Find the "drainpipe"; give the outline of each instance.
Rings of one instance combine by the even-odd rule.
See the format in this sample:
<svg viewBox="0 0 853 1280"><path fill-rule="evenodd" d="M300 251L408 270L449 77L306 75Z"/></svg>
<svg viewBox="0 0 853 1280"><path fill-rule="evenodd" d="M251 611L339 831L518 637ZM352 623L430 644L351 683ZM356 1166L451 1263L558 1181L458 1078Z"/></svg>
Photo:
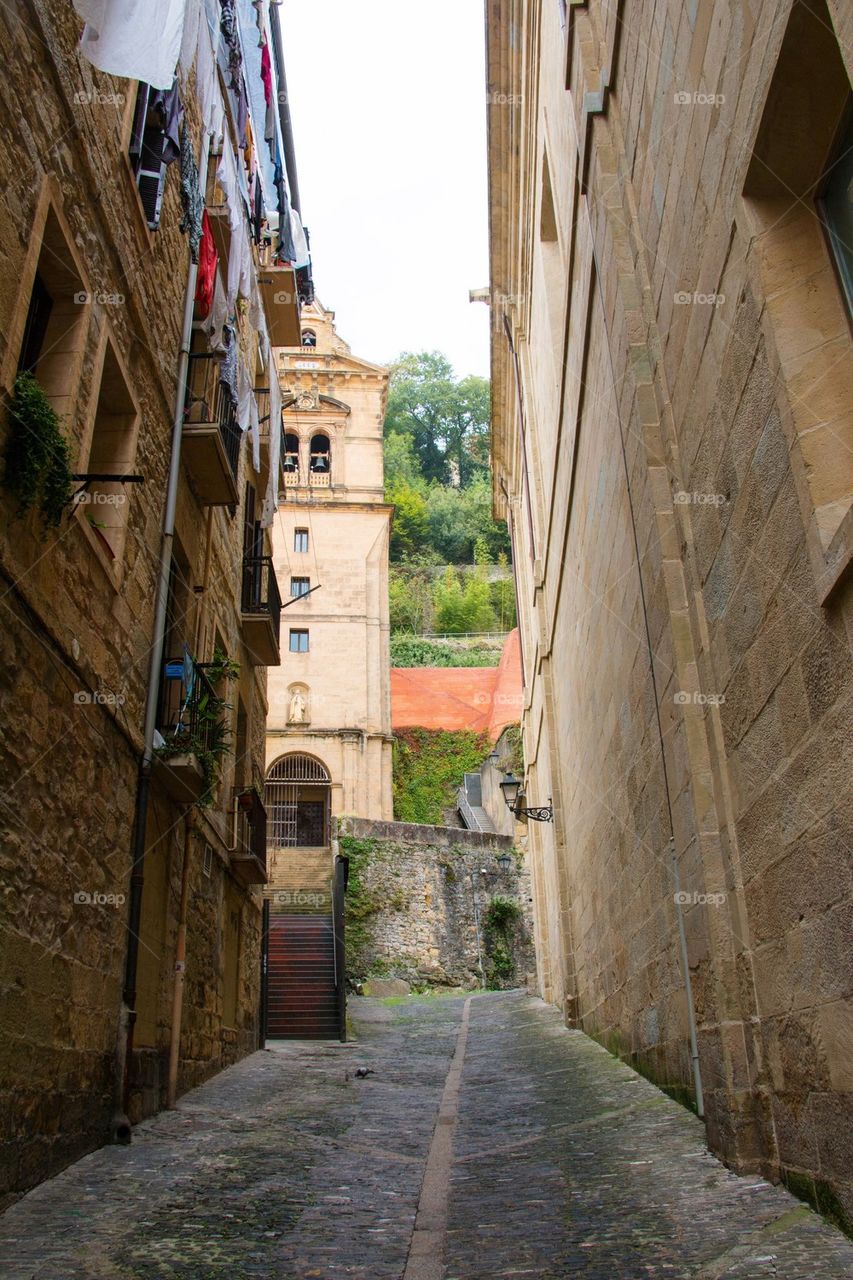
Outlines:
<svg viewBox="0 0 853 1280"><path fill-rule="evenodd" d="M301 215L301 205L297 174L292 119L290 109L282 41L277 7L274 18L271 11L270 26L279 87L279 114L284 150L285 169L287 174L291 206Z"/></svg>
<svg viewBox="0 0 853 1280"><path fill-rule="evenodd" d="M192 808L188 806L185 817L185 835L181 882L179 916L175 958L173 998L170 1037L170 1048L167 1089L167 1106L170 1110L174 1107L177 1094L177 1080L180 1052L182 1012L186 965L186 944L189 878L189 871L194 821Z"/></svg>
<svg viewBox="0 0 853 1280"><path fill-rule="evenodd" d="M143 752L139 766L135 812L128 917L128 938L117 1058L121 1082L114 1122L114 1138L120 1142L130 1142L131 1128L128 1117L129 1087L136 1016L136 993L148 809L163 651L178 488L180 473L184 406L198 266L190 261L185 297L182 329L176 380L170 463L163 520L159 570L146 701ZM205 132L199 166L199 188L206 191L210 140Z"/></svg>

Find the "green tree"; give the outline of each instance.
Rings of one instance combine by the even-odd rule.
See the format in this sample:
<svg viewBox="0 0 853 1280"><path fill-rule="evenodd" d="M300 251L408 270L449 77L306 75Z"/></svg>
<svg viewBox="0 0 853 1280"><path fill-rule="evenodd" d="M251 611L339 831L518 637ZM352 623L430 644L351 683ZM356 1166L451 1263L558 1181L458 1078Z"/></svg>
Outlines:
<svg viewBox="0 0 853 1280"><path fill-rule="evenodd" d="M438 351L402 354L392 367L385 423L385 437L395 434L409 437L424 480L463 486L488 469L488 447L490 412L490 389L488 380L473 376L457 381L448 358Z"/></svg>
<svg viewBox="0 0 853 1280"><path fill-rule="evenodd" d="M427 544L429 537L429 523L427 503L422 494L408 484L401 484L387 494L388 498L395 506L395 510L390 543L390 552L392 560L400 560L417 552Z"/></svg>
<svg viewBox="0 0 853 1280"><path fill-rule="evenodd" d="M490 633L496 629L496 618L492 607L490 585L484 573L472 574L464 584L453 566L448 566L443 577L436 582L433 593L435 630L442 634Z"/></svg>

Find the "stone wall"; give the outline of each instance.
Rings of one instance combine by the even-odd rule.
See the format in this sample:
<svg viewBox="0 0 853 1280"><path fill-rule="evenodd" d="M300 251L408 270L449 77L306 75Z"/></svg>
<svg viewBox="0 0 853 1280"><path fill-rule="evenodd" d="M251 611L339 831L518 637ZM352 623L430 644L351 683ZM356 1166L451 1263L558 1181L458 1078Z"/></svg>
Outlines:
<svg viewBox="0 0 853 1280"><path fill-rule="evenodd" d="M126 533L121 554L110 558L83 506L68 509L58 528L46 528L34 510L21 517L7 488L0 489L0 648L0 720L0 861L5 905L0 933L0 1199L26 1189L109 1137L117 1100L115 1065L126 949L131 849L181 325L190 251L182 233L179 164L168 172L159 230L149 232L127 156L136 85L97 73L77 52L82 22L70 4L37 0L0 12L0 31L10 70L0 87L0 163L6 178L0 232L0 452L6 448L7 418L34 275L44 246L48 267L75 277L73 349L50 352L56 386L44 376L69 447L72 472L85 471L108 350L114 395L118 368L139 413L133 470L145 479L125 492ZM240 677L228 690L235 748L239 702L247 715L240 759L226 758L216 795L190 842L187 974L178 1086L180 1092L257 1045L261 915L256 893L237 882L230 852L233 787L263 782L266 669L250 665L240 628L244 483L255 479L243 449L236 478L241 501L234 512L203 507L185 470L179 484L175 537L186 596L173 621L172 640L207 662L218 644L240 664ZM184 837L184 814L154 782L147 830L136 1048L131 1065L130 1118L146 1115L164 1103ZM200 124L190 76L182 91L196 156L200 154ZM238 940L225 971L227 920ZM226 1019L226 989L233 996L236 981L236 1013Z"/></svg>
<svg viewBox="0 0 853 1280"><path fill-rule="evenodd" d="M851 422L853 355L845 307L813 201L814 187L835 153L831 114L849 93L852 13L843 4L638 3L626 21L600 0L561 8L491 0L488 7L491 164L495 499L514 531L525 677L524 744L529 794L554 797L555 824L530 830L540 990L567 1016L678 1096L695 1102L688 1015L694 1009L708 1141L733 1166L781 1178L820 1207L851 1222L851 1029L850 846Z"/></svg>
<svg viewBox="0 0 853 1280"><path fill-rule="evenodd" d="M347 974L351 983L372 976L397 976L417 986L475 986L481 983L480 959L487 985L500 987L523 986L534 965L529 875L508 837L450 828L344 818L338 823L337 848L351 862L346 903ZM489 903L495 898L512 900L518 911L505 931L490 925ZM501 870L495 858L504 852L513 854L509 869Z"/></svg>

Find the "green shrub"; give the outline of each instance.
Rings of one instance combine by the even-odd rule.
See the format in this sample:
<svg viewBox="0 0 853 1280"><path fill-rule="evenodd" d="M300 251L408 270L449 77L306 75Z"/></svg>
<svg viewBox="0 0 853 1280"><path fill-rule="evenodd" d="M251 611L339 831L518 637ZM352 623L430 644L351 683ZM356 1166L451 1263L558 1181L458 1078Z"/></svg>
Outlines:
<svg viewBox="0 0 853 1280"><path fill-rule="evenodd" d="M467 730L455 732L414 728L397 731L394 752L394 802L395 816L398 821L441 826L444 809L454 806L457 787L461 785L464 773L477 770L492 747L488 736Z"/></svg>
<svg viewBox="0 0 853 1280"><path fill-rule="evenodd" d="M13 397L9 409L9 433L5 456L4 484L17 498L19 515L24 515L32 506L37 506L47 527L57 527L72 496L69 444L60 430L59 420L43 389L30 373L22 373L16 378Z"/></svg>

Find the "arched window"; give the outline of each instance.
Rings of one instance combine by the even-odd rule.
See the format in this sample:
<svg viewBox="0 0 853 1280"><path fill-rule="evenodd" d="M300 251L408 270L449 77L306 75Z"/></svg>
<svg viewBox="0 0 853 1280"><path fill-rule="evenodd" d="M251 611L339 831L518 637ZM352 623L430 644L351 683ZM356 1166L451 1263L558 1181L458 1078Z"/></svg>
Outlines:
<svg viewBox="0 0 853 1280"><path fill-rule="evenodd" d="M284 448L283 469L285 473L298 473L299 469L299 439L294 433L286 433L284 437Z"/></svg>
<svg viewBox="0 0 853 1280"><path fill-rule="evenodd" d="M274 763L267 776L264 801L267 814L267 849L271 852L285 848L308 847L322 847L328 844L330 780L329 774L321 762L310 756L298 752L283 757Z"/></svg>
<svg viewBox="0 0 853 1280"><path fill-rule="evenodd" d="M307 329L302 332L302 346L307 347L315 348L317 344L316 334L312 329Z"/></svg>
<svg viewBox="0 0 853 1280"><path fill-rule="evenodd" d="M330 444L329 437L324 434L317 434L312 438L310 446L310 469L313 476L328 476L330 472Z"/></svg>

